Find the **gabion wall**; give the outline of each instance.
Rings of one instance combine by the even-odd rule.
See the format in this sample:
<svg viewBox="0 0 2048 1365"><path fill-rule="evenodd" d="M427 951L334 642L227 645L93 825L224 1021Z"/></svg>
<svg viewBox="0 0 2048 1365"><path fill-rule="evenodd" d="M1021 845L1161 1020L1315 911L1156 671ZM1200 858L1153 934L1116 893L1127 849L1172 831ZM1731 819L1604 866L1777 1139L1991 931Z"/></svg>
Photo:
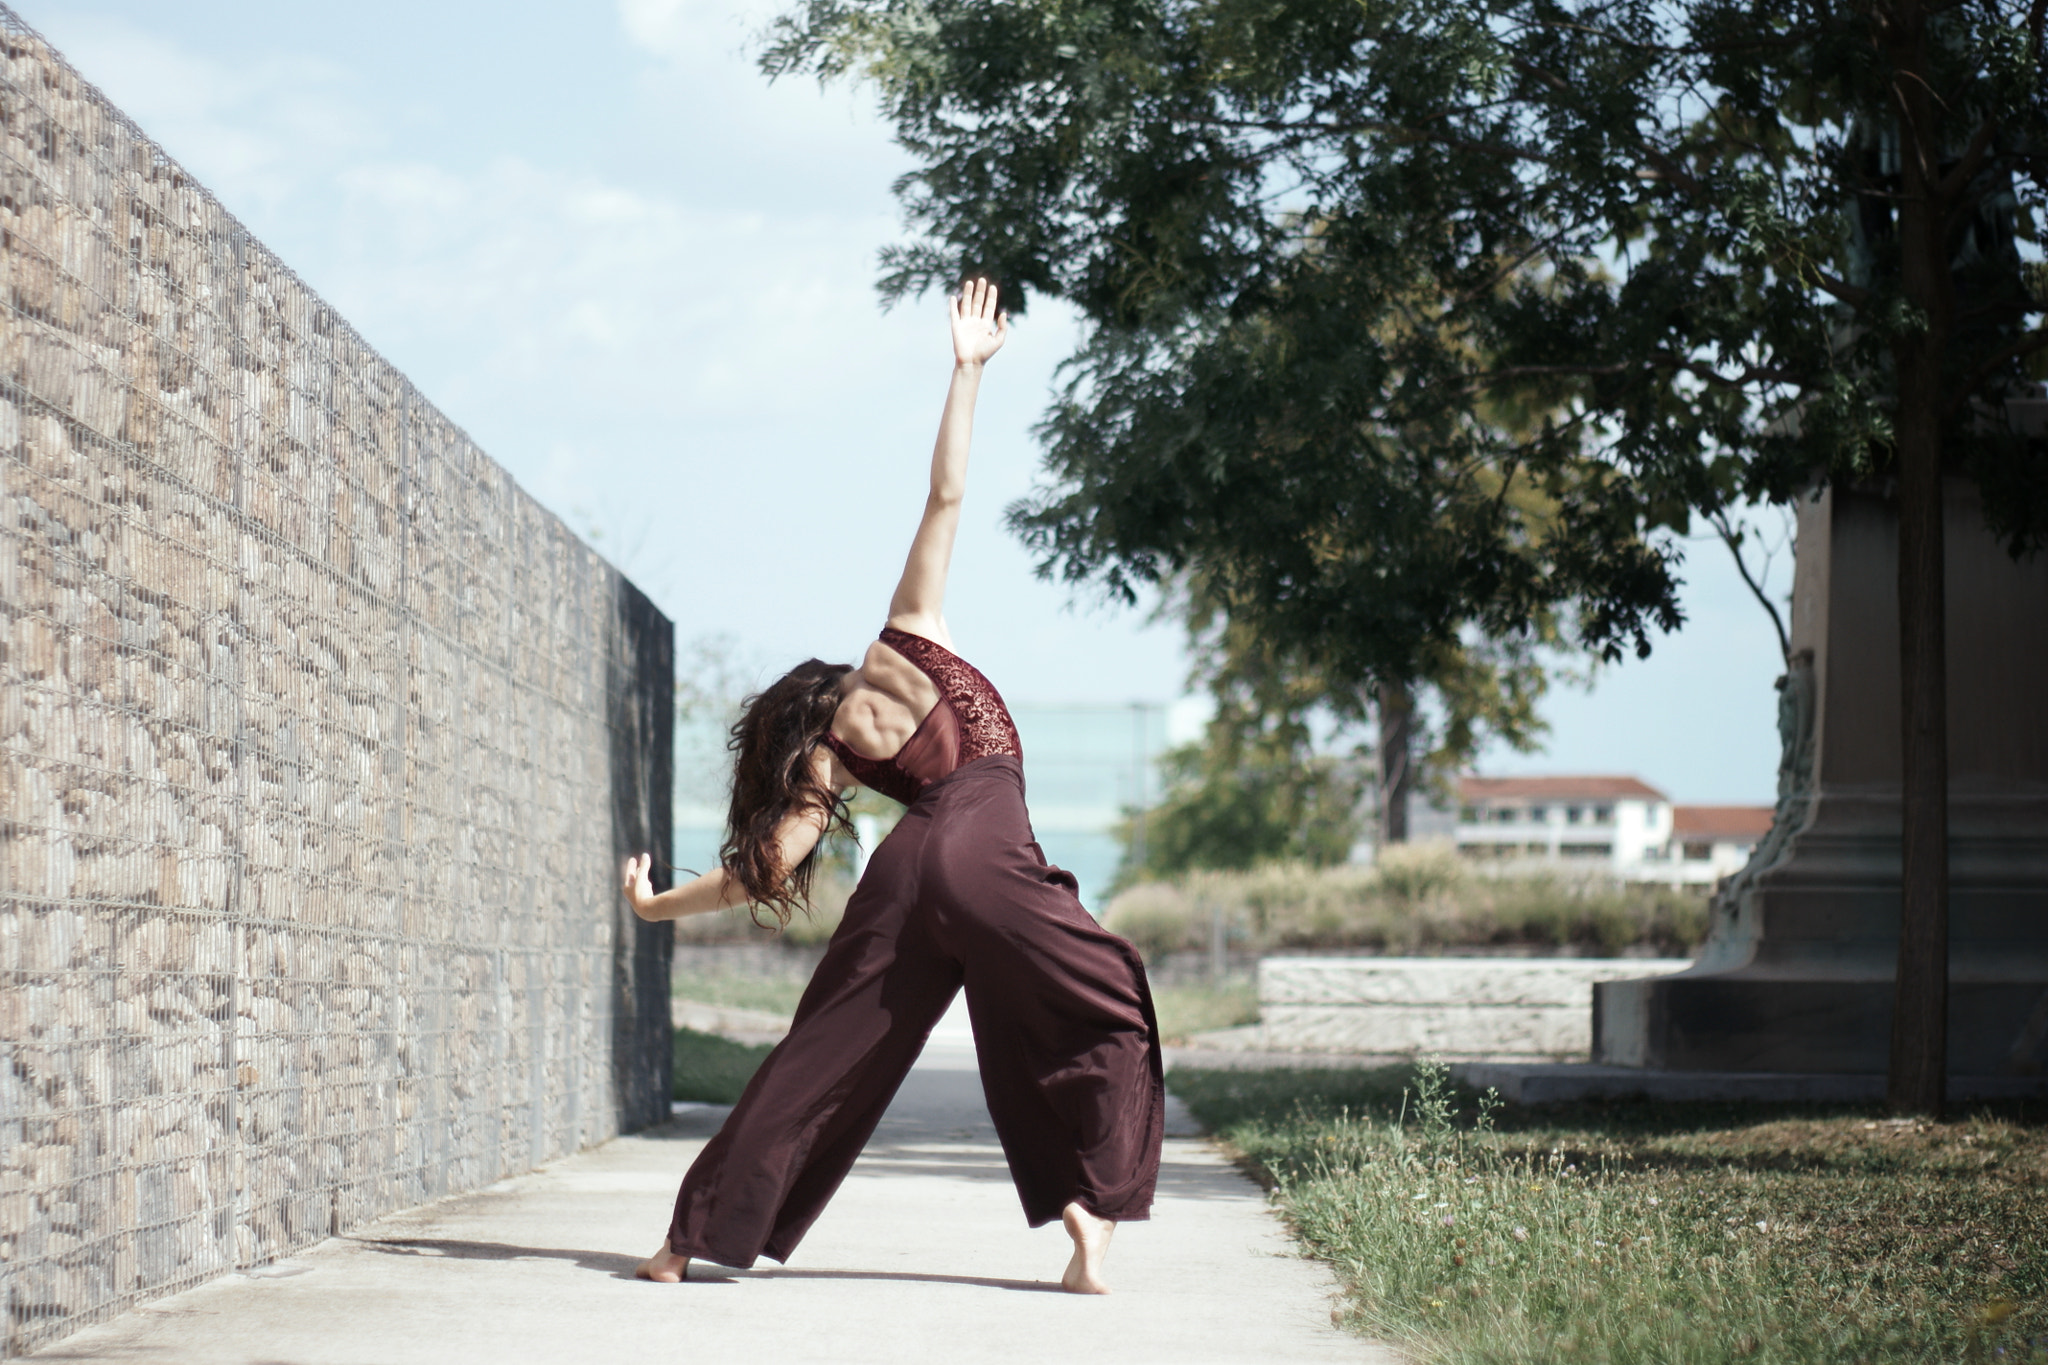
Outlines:
<svg viewBox="0 0 2048 1365"><path fill-rule="evenodd" d="M668 1113L667 936L622 908L613 870L630 849L668 850L673 659L671 623L507 476L13 13L0 6L5 311L0 346L0 838L0 1273L9 1321L3 1353L16 1353L146 1299L291 1252L388 1210L479 1187Z"/></svg>

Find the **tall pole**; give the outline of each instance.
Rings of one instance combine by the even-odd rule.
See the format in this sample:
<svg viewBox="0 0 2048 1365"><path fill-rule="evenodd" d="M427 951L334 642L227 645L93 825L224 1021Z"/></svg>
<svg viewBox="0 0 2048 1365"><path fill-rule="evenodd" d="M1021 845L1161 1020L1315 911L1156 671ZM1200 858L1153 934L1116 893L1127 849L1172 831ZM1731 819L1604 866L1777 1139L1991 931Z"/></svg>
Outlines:
<svg viewBox="0 0 2048 1365"><path fill-rule="evenodd" d="M1384 683L1378 688L1377 701L1379 736L1379 813L1377 844L1381 848L1408 841L1408 799L1413 785L1412 756L1414 705L1411 689L1400 683Z"/></svg>
<svg viewBox="0 0 2048 1365"><path fill-rule="evenodd" d="M1895 444L1899 520L1898 599L1902 741L1901 802L1902 863L1900 921L1887 1095L1891 1109L1939 1116L1945 1102L1949 958L1945 597L1941 411L1944 355L1952 334L1955 296L1948 228L1950 199L1941 186L1942 119L1927 77L1928 13L1917 0L1907 0L1883 15L1899 112L1900 187L1897 216L1901 291L1919 315L1920 326L1903 332L1893 343L1898 395Z"/></svg>
<svg viewBox="0 0 2048 1365"><path fill-rule="evenodd" d="M1131 704L1133 720L1132 799L1130 860L1132 867L1141 868L1146 864L1146 812L1149 789L1146 775L1149 762L1149 750L1147 730L1147 703L1135 701Z"/></svg>
<svg viewBox="0 0 2048 1365"><path fill-rule="evenodd" d="M1211 900L1209 905L1210 919L1210 977L1213 983L1222 983L1227 969L1227 938L1223 905L1220 897Z"/></svg>

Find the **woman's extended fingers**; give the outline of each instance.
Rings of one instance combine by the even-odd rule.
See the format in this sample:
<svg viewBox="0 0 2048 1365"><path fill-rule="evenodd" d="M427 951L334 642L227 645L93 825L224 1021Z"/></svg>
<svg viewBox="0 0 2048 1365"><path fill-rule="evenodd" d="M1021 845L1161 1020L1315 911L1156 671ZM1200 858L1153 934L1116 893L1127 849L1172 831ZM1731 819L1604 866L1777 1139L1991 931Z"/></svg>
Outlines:
<svg viewBox="0 0 2048 1365"><path fill-rule="evenodd" d="M962 320L977 319L993 325L997 314L999 287L984 277L963 281L959 291L950 302L954 316Z"/></svg>

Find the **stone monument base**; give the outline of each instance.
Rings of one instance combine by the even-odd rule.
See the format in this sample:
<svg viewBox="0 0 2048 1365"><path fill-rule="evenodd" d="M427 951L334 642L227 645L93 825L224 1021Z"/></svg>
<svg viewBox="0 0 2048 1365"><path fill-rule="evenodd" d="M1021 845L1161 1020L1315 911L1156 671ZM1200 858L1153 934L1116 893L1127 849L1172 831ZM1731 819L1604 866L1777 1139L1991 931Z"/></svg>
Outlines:
<svg viewBox="0 0 2048 1365"><path fill-rule="evenodd" d="M1754 964L1728 971L1694 970L1653 979L1603 982L1594 987L1593 1061L1617 1066L1804 1074L1864 1073L1875 1077L1880 1087L1887 1068L1894 991L1888 962L1861 970L1800 970L1797 966ZM1951 974L1948 1022L1948 1070L1955 1074L2002 1075L2022 1079L2039 1075L2048 1031L2048 988L2036 957L2015 953L2009 966L1986 963Z"/></svg>

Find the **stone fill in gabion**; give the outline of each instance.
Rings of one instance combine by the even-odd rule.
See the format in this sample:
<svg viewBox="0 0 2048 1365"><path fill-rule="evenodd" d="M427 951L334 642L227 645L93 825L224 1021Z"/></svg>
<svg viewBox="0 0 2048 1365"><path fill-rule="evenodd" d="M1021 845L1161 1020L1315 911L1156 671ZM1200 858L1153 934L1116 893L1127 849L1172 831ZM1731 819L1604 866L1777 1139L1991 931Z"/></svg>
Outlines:
<svg viewBox="0 0 2048 1365"><path fill-rule="evenodd" d="M277 1258L392 1209L479 1187L667 1114L667 937L623 910L613 869L628 850L668 847L673 659L671 623L499 468L14 14L0 5L0 263L0 838L0 1275L11 1355L152 1297Z"/></svg>

